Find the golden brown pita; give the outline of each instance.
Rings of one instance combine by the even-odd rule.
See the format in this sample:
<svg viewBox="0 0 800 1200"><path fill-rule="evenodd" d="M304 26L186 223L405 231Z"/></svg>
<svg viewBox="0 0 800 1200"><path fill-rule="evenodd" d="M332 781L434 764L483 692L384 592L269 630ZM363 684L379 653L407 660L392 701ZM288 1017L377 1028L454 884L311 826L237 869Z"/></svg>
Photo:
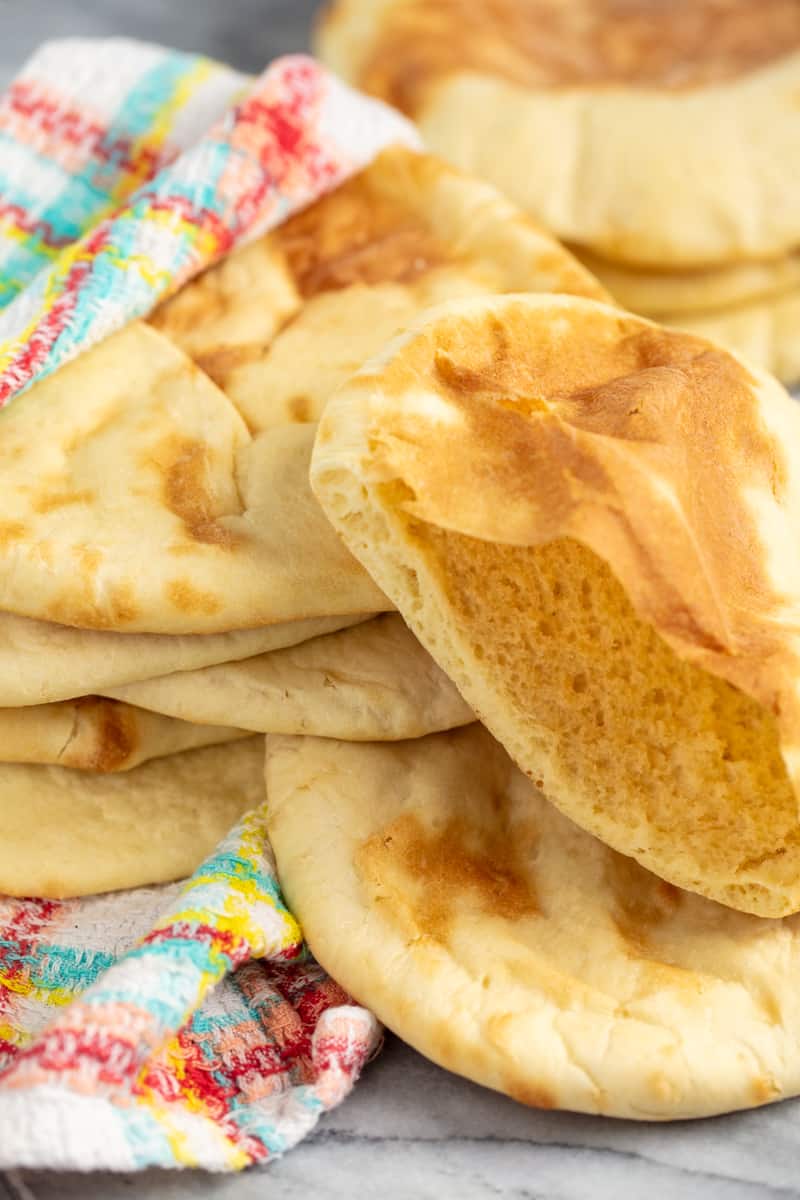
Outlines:
<svg viewBox="0 0 800 1200"><path fill-rule="evenodd" d="M544 296L466 300L429 314L352 379L332 400L320 424L311 482L335 528L395 602L409 626L519 765L570 818L671 882L760 915L777 916L800 909L800 829L796 791L800 782L800 556L800 413L777 381L706 342L588 300Z"/></svg>

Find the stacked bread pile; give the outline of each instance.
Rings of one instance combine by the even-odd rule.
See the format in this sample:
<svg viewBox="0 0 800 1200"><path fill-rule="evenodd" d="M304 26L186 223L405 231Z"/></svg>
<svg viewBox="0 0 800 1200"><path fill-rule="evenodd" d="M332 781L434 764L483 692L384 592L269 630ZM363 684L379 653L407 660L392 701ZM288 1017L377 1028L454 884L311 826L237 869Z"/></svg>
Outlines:
<svg viewBox="0 0 800 1200"><path fill-rule="evenodd" d="M407 738L471 721L469 707L396 616L367 619L394 607L333 532L309 489L308 468L317 420L329 392L420 310L444 298L523 290L557 290L602 297L602 289L570 256L491 190L423 157L398 149L290 222L192 283L146 324L131 325L36 387L2 414L3 506L0 535L0 891L23 895L70 896L173 879L190 872L240 817L263 798L263 733L269 731L362 739Z"/></svg>
<svg viewBox="0 0 800 1200"><path fill-rule="evenodd" d="M790 383L800 380L800 200L797 166L800 156L800 7L794 0L376 0L337 0L327 8L318 39L321 56L348 80L393 103L417 121L429 147L469 171L490 180L574 248L620 302L635 311L715 339L744 354Z"/></svg>
<svg viewBox="0 0 800 1200"><path fill-rule="evenodd" d="M0 890L67 896L175 878L189 871L242 812L264 798L264 735L270 833L286 897L323 967L390 1027L438 1062L530 1104L649 1119L696 1116L764 1103L800 1090L800 554L800 415L777 380L711 342L625 312L568 252L492 188L424 156L394 149L325 199L193 282L144 324L134 324L18 400L1 416L4 501L0 530L0 745ZM616 104L631 104L630 23L584 58L580 89L507 80L521 48L527 64L563 45L565 23L584 37L588 8L542 2L539 21L485 40L492 68L438 71L444 31L473 53L487 7L428 2L430 59L413 59L419 6L407 0L367 5L348 0L331 28L355 61L387 64L376 48L388 28L411 95L425 96L431 126L486 156L510 144L525 201L585 248L630 266L670 263L669 294L703 261L703 286L749 254L771 278L790 267L794 225L772 141L746 211L726 196L685 230L685 193L659 207L625 179ZM682 47L690 79L636 83L643 129L723 90L765 86L785 65L748 64L724 79ZM582 171L577 135L594 111L608 142L593 173ZM664 159L684 171L688 131ZM725 71L749 37L731 36ZM744 6L719 0L722 23Z"/></svg>

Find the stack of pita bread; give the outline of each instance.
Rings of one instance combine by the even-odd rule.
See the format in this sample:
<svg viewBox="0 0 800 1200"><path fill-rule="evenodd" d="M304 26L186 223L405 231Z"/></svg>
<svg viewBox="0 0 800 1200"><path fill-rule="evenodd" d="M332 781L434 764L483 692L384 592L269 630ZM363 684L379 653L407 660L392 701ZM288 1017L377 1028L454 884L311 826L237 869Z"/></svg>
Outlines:
<svg viewBox="0 0 800 1200"><path fill-rule="evenodd" d="M558 245L492 191L427 158L398 149L291 221L190 284L146 323L133 324L19 398L0 416L3 508L0 524L0 891L18 895L65 896L165 881L190 873L244 812L263 799L263 733L274 732L354 739L405 739L473 721L468 705L407 629L386 596L340 542L310 491L308 469L317 420L329 392L426 306L446 298L515 291L555 290L602 297L602 287Z"/></svg>
<svg viewBox="0 0 800 1200"><path fill-rule="evenodd" d="M437 1062L532 1105L651 1119L697 1116L764 1103L800 1090L800 715L800 415L777 380L709 341L624 312L585 268L501 194L427 156L395 149L315 205L195 280L144 324L134 324L17 400L0 418L4 497L0 561L0 889L16 894L71 895L173 879L190 871L242 812L264 799L264 734L269 830L285 894L322 966L380 1019Z"/></svg>
<svg viewBox="0 0 800 1200"><path fill-rule="evenodd" d="M800 378L800 223L797 167L800 145L800 10L796 0L459 0L335 0L327 8L317 39L321 57L344 77L398 106L417 122L429 147L463 168L488 179L572 246L621 303L633 310L723 342L792 383Z"/></svg>

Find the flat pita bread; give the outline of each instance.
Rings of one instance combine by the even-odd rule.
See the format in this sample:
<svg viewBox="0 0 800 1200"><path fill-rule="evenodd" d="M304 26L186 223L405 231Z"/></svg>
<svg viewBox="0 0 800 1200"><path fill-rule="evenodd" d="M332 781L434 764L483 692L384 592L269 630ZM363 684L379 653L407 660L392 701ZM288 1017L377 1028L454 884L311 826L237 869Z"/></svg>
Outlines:
<svg viewBox="0 0 800 1200"><path fill-rule="evenodd" d="M192 873L245 812L263 802L263 738L253 737L230 745L209 747L154 760L124 774L96 775L55 766L0 765L0 891L9 895L65 898L171 881Z"/></svg>
<svg viewBox="0 0 800 1200"><path fill-rule="evenodd" d="M428 315L351 380L332 400L320 423L311 482L333 524L392 599L415 634L519 765L571 819L671 882L759 915L778 916L800 909L800 556L800 412L777 382L711 344L584 299L541 296L462 301Z"/></svg>
<svg viewBox="0 0 800 1200"><path fill-rule="evenodd" d="M338 0L330 5L317 40L317 52L328 65L361 88L392 103L416 121L427 146L466 171L489 180L564 240L585 245L613 260L652 265L704 266L783 256L800 246L800 217L796 185L800 108L790 100L800 88L800 28L795 0L569 0Z"/></svg>
<svg viewBox="0 0 800 1200"><path fill-rule="evenodd" d="M80 630L49 622L42 622L0 612L0 706L37 705L101 692L105 688L175 671L191 670L218 663L236 660L291 645L357 623L362 617L320 618L213 635L169 636Z"/></svg>
<svg viewBox="0 0 800 1200"><path fill-rule="evenodd" d="M672 887L579 829L549 805L481 726L394 745L358 745L326 740L269 737L267 759L269 830L283 890L315 956L331 975L402 1038L441 1065L538 1108L564 1108L616 1117L657 1120L705 1116L766 1103L800 1092L800 1004L795 983L800 968L800 916L776 921L745 915Z"/></svg>
<svg viewBox="0 0 800 1200"><path fill-rule="evenodd" d="M308 488L307 469L313 430L275 430L253 439L230 401L183 353L153 329L135 322L43 381L0 414L0 469L3 479L3 512L0 521L0 592L4 611L81 628L163 634L209 634L303 619L381 611L387 603L364 571L352 560L331 531Z"/></svg>
<svg viewBox="0 0 800 1200"><path fill-rule="evenodd" d="M385 151L371 166L260 241L244 249L195 280L151 318L160 331L182 347L225 390L253 432L292 422L315 422L333 390L423 309L452 297L518 291L555 291L608 298L598 284L564 249L488 185L466 177L429 156L398 148Z"/></svg>
<svg viewBox="0 0 800 1200"><path fill-rule="evenodd" d="M238 662L136 683L112 691L116 698L189 722L236 725L256 732L306 733L349 740L398 740L470 723L475 718L451 681L444 675L397 615L386 615L353 628L294 647Z"/></svg>
<svg viewBox="0 0 800 1200"><path fill-rule="evenodd" d="M74 701L18 708L0 708L0 762L46 764L104 773L126 771L147 761L196 748L229 742L248 736L244 731L229 727L191 724L113 700L91 696Z"/></svg>

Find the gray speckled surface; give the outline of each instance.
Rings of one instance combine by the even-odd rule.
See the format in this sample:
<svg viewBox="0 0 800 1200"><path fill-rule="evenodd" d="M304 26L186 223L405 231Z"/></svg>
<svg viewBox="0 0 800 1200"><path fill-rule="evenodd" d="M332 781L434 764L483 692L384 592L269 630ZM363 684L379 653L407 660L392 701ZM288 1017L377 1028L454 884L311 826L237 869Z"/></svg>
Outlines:
<svg viewBox="0 0 800 1200"><path fill-rule="evenodd" d="M349 1198L486 1200L500 1196L549 1200L625 1200L630 1197L664 1200L779 1200L800 1196L800 1102L702 1123L648 1126L530 1111L435 1068L392 1039L381 1057L369 1067L351 1099L322 1122L315 1136L265 1171L234 1178L214 1178L200 1174L120 1176L84 1176L26 1172L0 1177L0 1200L192 1200L203 1195L219 1200L255 1200L264 1196ZM278 53L305 48L315 0L0 0L0 86L39 41L52 36L126 34L208 53L245 70L256 70Z"/></svg>

